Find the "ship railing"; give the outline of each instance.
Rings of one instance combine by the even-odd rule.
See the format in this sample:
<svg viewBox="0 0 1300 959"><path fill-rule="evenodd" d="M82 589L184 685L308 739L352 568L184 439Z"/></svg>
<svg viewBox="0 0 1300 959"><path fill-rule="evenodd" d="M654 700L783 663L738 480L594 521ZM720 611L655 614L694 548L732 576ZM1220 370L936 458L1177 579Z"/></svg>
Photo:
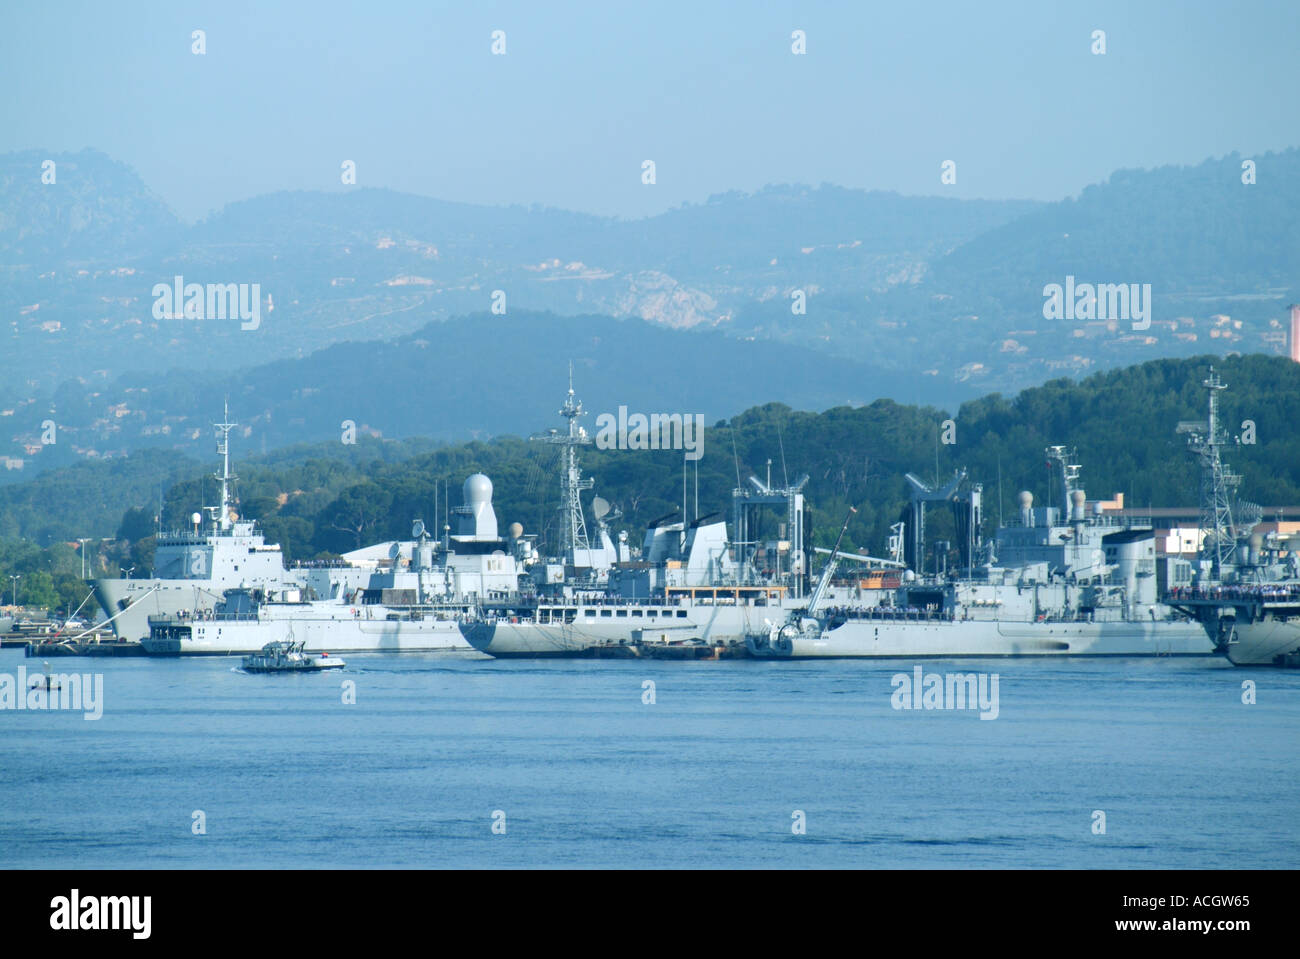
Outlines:
<svg viewBox="0 0 1300 959"><path fill-rule="evenodd" d="M950 622L955 620L955 612L951 610L911 607L882 606L868 607L840 607L830 607L826 614L828 618L838 620L938 622Z"/></svg>
<svg viewBox="0 0 1300 959"><path fill-rule="evenodd" d="M1283 585L1273 584L1172 587L1166 594L1167 599L1178 601L1212 601L1287 602L1300 602L1300 583Z"/></svg>

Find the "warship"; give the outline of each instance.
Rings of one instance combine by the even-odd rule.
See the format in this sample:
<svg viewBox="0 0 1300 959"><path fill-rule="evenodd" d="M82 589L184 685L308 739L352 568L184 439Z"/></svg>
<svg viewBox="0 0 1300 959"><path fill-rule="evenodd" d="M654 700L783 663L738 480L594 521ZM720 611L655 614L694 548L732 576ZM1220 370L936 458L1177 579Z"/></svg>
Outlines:
<svg viewBox="0 0 1300 959"><path fill-rule="evenodd" d="M987 545L978 541L981 489L973 487L963 498L972 559L964 572L918 577L911 568L889 602L865 609L824 608L820 582L807 607L782 621L772 620L746 637L750 654L766 659L817 658L1033 656L1211 656L1214 650L1199 622L1158 598L1154 528L1122 523L1105 515L1099 502L1088 512L1086 494L1079 484L1080 468L1061 446L1047 449L1048 459L1059 467L1066 508L1035 507L1029 491L1020 492L1018 516L1000 527ZM841 559L837 544L823 573L823 582ZM923 513L927 488L913 499L913 516ZM963 475L949 485L939 498L950 498ZM924 485L909 475L914 488Z"/></svg>
<svg viewBox="0 0 1300 959"><path fill-rule="evenodd" d="M411 541L375 545L357 555L386 553L387 564L366 573L357 583L338 577L339 569L331 565L303 569L304 583L254 586L246 584L225 591L220 602L204 612L149 616L149 633L140 642L151 655L228 655L254 652L273 642L298 642L306 651L439 652L476 653L458 629L458 620L475 610L522 604L527 598L520 593L521 570L532 561L532 547L515 523L508 538L499 536L489 477L477 472L464 483L464 504L452 511L456 532L447 524L442 545L436 545L421 519L414 522Z"/></svg>
<svg viewBox="0 0 1300 959"><path fill-rule="evenodd" d="M1208 394L1206 420L1179 423L1179 432L1188 434L1188 451L1198 460L1201 470L1200 536L1201 546L1200 568L1193 582L1173 588L1168 602L1200 622L1219 653L1238 666L1300 666L1300 545L1294 537L1286 541L1278 532L1263 535L1254 530L1262 514L1256 505L1234 498L1243 478L1224 463L1221 449L1230 443L1219 417L1218 396L1226 387L1211 367L1203 384Z"/></svg>

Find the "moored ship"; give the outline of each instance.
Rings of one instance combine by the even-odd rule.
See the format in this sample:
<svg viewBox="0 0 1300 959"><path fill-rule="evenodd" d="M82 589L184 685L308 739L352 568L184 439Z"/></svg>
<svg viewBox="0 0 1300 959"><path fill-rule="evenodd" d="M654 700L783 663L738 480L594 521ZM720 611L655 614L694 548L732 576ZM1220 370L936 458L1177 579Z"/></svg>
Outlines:
<svg viewBox="0 0 1300 959"><path fill-rule="evenodd" d="M1066 509L1034 507L1031 493L1021 492L1018 518L998 529L992 542L981 548L974 540L979 524L979 488L970 491L967 500L972 555L983 554L964 574L917 578L912 572L889 603L872 608L822 611L819 588L807 607L783 621L772 620L746 637L753 656L778 659L821 658L1032 656L1210 656L1214 650L1199 622L1158 598L1154 529L1119 524L1096 508L1089 514L1085 493L1078 483L1080 466L1070 463L1063 447L1050 447L1046 454L1060 467ZM824 577L840 558L834 551Z"/></svg>
<svg viewBox="0 0 1300 959"><path fill-rule="evenodd" d="M136 578L101 577L93 582L95 596L107 617L104 625L110 625L118 639L133 641L149 636L151 619L186 616L197 619L212 612L227 590L241 586L277 590L287 586L309 587L325 595L362 584L370 571L342 566L312 571L310 584L307 572L287 568L279 544L268 544L254 522L238 516L231 487L236 478L230 469L229 433L237 425L231 422L227 410L222 422L214 424L217 434L217 452L221 459L218 506L209 507L206 527L201 513L192 514L190 530L158 531L152 576Z"/></svg>
<svg viewBox="0 0 1300 959"><path fill-rule="evenodd" d="M520 559L528 554L528 543L517 537L499 538L490 479L476 473L464 483L465 504L454 511L458 531L448 534L437 562L434 544L421 520L414 523L411 542L388 544L388 568L368 572L364 585L337 590L326 599L316 599L307 588L291 585L270 588L242 586L226 591L221 602L203 613L149 617L150 633L141 642L152 655L226 655L256 651L270 642L298 641L307 651L336 650L355 652L456 652L477 655L458 629L458 621L475 609L494 609L499 604L519 604Z"/></svg>

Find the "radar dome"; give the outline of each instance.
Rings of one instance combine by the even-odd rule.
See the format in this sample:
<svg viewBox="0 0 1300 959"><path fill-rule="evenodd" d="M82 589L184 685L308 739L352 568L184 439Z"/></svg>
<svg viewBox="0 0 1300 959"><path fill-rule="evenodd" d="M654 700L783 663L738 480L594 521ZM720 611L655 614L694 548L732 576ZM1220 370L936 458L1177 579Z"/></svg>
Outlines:
<svg viewBox="0 0 1300 959"><path fill-rule="evenodd" d="M466 480L463 488L464 492L464 501L466 506L475 506L486 503L490 503L492 499L493 486L489 478L480 472L472 475Z"/></svg>
<svg viewBox="0 0 1300 959"><path fill-rule="evenodd" d="M1021 491L1018 495L1018 502L1021 508L1024 509L1032 507L1033 501L1033 497L1032 493L1026 490L1027 491Z"/></svg>
<svg viewBox="0 0 1300 959"><path fill-rule="evenodd" d="M1086 499L1086 493L1082 490L1074 490L1071 494L1071 501L1074 506L1080 507L1084 506Z"/></svg>
<svg viewBox="0 0 1300 959"><path fill-rule="evenodd" d="M508 528L509 536L513 539L518 539L522 537L523 531L523 525L517 522L512 522Z"/></svg>
<svg viewBox="0 0 1300 959"><path fill-rule="evenodd" d="M199 525L202 520L201 514L198 512L194 512L191 516L191 523L194 525Z"/></svg>
<svg viewBox="0 0 1300 959"><path fill-rule="evenodd" d="M494 539L498 536L496 516L492 504L493 485L489 478L480 472L469 476L464 485L464 506L456 508L458 530L457 535L474 537L478 539Z"/></svg>

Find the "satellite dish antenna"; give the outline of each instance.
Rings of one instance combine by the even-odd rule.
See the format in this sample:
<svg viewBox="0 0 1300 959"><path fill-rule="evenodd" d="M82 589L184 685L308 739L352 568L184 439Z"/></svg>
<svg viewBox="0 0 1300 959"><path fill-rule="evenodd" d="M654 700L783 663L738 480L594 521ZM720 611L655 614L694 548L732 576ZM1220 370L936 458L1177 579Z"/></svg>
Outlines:
<svg viewBox="0 0 1300 959"><path fill-rule="evenodd" d="M426 529L423 520L419 519L414 521L412 532L412 539L418 539L425 535Z"/></svg>
<svg viewBox="0 0 1300 959"><path fill-rule="evenodd" d="M598 496L593 499L592 506L592 512L596 519L599 520L606 516L610 511L610 504L603 498Z"/></svg>
<svg viewBox="0 0 1300 959"><path fill-rule="evenodd" d="M396 561L401 556L401 545L395 542L390 546L389 553L390 558Z"/></svg>

